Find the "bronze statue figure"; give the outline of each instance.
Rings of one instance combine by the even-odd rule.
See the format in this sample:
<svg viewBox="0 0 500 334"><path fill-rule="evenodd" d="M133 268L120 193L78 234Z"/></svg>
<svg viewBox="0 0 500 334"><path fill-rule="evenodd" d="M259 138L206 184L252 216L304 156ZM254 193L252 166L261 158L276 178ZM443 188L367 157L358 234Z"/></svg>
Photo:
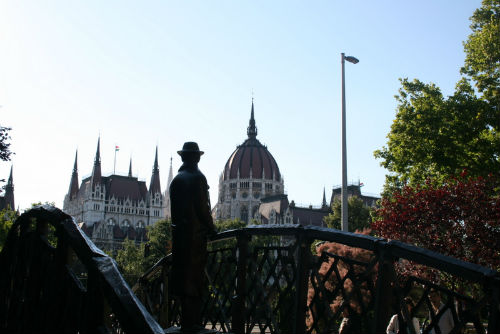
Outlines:
<svg viewBox="0 0 500 334"><path fill-rule="evenodd" d="M207 259L207 238L211 235L216 233L212 218L208 190L208 185L205 177L198 168L200 157L204 152L200 151L197 142L186 142L178 153L182 157L183 164L180 168L178 173L172 181L169 189L171 201L172 225L173 244L172 291L181 304L181 333L196 333L202 330L201 323L201 298L204 285L205 267Z"/></svg>

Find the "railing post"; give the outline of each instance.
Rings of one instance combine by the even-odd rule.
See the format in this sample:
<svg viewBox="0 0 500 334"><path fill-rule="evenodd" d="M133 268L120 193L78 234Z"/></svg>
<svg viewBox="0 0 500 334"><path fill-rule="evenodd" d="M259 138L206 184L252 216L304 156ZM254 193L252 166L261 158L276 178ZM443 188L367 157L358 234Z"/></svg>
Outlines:
<svg viewBox="0 0 500 334"><path fill-rule="evenodd" d="M491 288L492 298L490 305L490 311L488 325L488 333L498 333L500 329L500 321L499 323L500 311L499 309L500 305L500 280L491 277L488 283L489 283Z"/></svg>
<svg viewBox="0 0 500 334"><path fill-rule="evenodd" d="M237 244L236 248L237 252L236 287L235 285L236 294L233 298L232 317L231 331L236 334L245 334L246 310L245 306L246 294L246 284L247 264L248 252L249 236L245 234L239 234L237 237Z"/></svg>
<svg viewBox="0 0 500 334"><path fill-rule="evenodd" d="M166 268L166 263L161 270L161 276L163 287L163 291L160 292L163 294L162 304L161 302L158 318L158 322L163 328L167 328L173 325L172 316L170 309L170 301L171 295L170 297L169 278L168 271Z"/></svg>
<svg viewBox="0 0 500 334"><path fill-rule="evenodd" d="M85 333L97 332L100 328L101 330L104 323L104 315L105 311L104 298L103 294L100 292L100 288L99 279L97 274L94 269L89 269L88 273L87 288L87 299L85 308L86 310L86 321L85 323L86 329Z"/></svg>
<svg viewBox="0 0 500 334"><path fill-rule="evenodd" d="M376 244L376 252L378 252L379 256L377 284L375 294L375 310L374 321L372 331L374 333L385 333L387 325L392 314L392 309L394 294L394 285L397 281L393 263L393 258L388 249L387 248L387 243L379 240Z"/></svg>
<svg viewBox="0 0 500 334"><path fill-rule="evenodd" d="M309 281L309 272L312 254L311 253L311 240L307 237L302 229L300 229L297 234L297 241L298 249L297 260L298 258L297 266L295 312L294 333L301 334L306 332L307 297Z"/></svg>

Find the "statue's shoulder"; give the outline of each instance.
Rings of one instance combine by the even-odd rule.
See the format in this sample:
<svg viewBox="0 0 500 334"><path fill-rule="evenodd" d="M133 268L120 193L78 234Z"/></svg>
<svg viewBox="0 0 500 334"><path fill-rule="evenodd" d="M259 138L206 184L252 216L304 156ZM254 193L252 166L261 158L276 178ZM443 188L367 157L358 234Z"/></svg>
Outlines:
<svg viewBox="0 0 500 334"><path fill-rule="evenodd" d="M204 174L198 169L196 173L196 177L198 178L202 181L206 183L207 181L207 180Z"/></svg>
<svg viewBox="0 0 500 334"><path fill-rule="evenodd" d="M191 178L190 177L190 173L186 173L186 171L179 171L179 172L172 180L170 184L170 187L180 184L185 183L187 179Z"/></svg>

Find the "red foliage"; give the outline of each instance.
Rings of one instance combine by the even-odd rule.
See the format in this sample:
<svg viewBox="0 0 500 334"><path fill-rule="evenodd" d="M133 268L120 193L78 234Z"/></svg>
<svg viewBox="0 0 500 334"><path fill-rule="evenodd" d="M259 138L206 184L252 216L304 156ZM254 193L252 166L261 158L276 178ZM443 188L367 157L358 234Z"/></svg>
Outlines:
<svg viewBox="0 0 500 334"><path fill-rule="evenodd" d="M321 294L317 296L312 281L309 281L308 297L307 302L309 309L306 319L306 325L311 328L314 322L320 321L320 319L314 319L311 309L315 309L316 313L320 313L319 308L318 301L314 302L315 297L323 302L328 303L331 311L339 316L338 320L341 321L341 314L337 313L342 303L347 302L351 310L359 314L362 314L362 308L366 308L372 299L372 292L369 286L374 286L377 270L377 266L368 268L361 265L352 265L342 260L335 261L332 257L323 262L318 270L318 276L312 278L316 286L323 284L325 291L334 292L336 288L340 288L337 295L328 297ZM332 242L325 242L316 248L316 254L319 258L325 252L367 264L373 261L374 256L373 252L366 250ZM361 275L363 278L355 284L352 280L346 277L351 269L350 277L358 277ZM370 229L365 229L354 233L369 235L371 231ZM339 276L336 276L334 272L327 274L332 266L336 266ZM356 288L360 294L354 294ZM361 300L357 298L361 295ZM367 283L371 280L371 284Z"/></svg>
<svg viewBox="0 0 500 334"><path fill-rule="evenodd" d="M382 199L381 207L376 211L377 218L372 224L372 228L375 233L382 237L399 240L467 261L495 269L500 270L500 179L498 175L486 177L469 178L463 173L457 178L451 179L443 185L437 186L428 181L424 187L405 187L401 190L393 193L391 197Z"/></svg>

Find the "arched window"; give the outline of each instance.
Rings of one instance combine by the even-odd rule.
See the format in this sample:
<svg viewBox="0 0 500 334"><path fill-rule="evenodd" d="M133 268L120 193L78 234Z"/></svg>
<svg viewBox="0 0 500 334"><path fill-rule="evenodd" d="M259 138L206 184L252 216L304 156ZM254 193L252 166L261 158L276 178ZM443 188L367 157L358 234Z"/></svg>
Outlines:
<svg viewBox="0 0 500 334"><path fill-rule="evenodd" d="M258 211L258 206L254 206L252 210L252 218L255 218Z"/></svg>
<svg viewBox="0 0 500 334"><path fill-rule="evenodd" d="M115 224L115 220L113 218L109 218L107 222L108 226L114 226Z"/></svg>
<svg viewBox="0 0 500 334"><path fill-rule="evenodd" d="M248 222L248 210L246 206L242 206L241 210L240 211L240 217L242 221L247 222Z"/></svg>

